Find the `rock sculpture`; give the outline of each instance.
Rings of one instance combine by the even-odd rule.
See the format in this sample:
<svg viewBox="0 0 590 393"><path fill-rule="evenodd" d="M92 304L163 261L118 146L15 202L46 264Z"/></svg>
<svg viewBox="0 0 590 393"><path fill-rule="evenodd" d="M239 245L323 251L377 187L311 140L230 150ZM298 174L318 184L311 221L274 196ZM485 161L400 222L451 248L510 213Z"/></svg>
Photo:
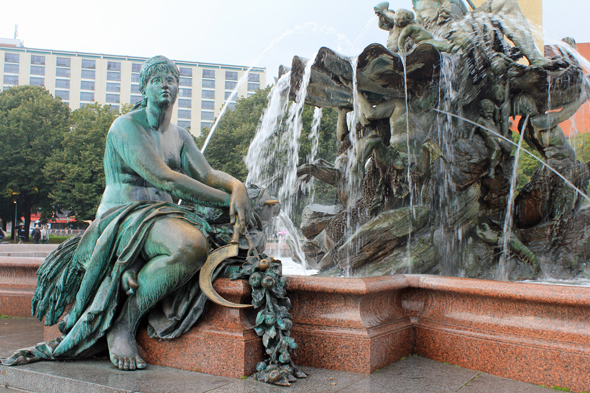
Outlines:
<svg viewBox="0 0 590 393"><path fill-rule="evenodd" d="M401 272L445 274L484 278L516 279L546 277L567 278L587 276L586 263L590 257L590 214L582 208L589 178L588 165L580 163L558 124L572 116L589 97L589 79L565 42L560 49L562 56L550 59L541 56L516 0L491 0L468 12L462 1L414 0L415 20L410 10L391 11L387 2L375 6L379 27L390 32L386 47L372 43L355 59L343 57L327 48L321 48L313 62L305 99L306 104L339 109L338 136L343 143L335 163L316 162L303 165L297 172L304 180L311 176L338 187L343 204L331 218L322 216L324 230L309 237L305 247L326 275L377 275ZM522 131L525 142L540 154L544 164L517 195L512 184L515 163L513 131ZM291 69L291 99L295 99L304 77L305 61L295 56ZM354 111L357 123L346 123L346 114ZM375 225L395 227L390 231L375 230ZM355 195L353 185L363 185ZM303 227L314 227L304 220ZM349 222L352 228L343 228Z"/></svg>

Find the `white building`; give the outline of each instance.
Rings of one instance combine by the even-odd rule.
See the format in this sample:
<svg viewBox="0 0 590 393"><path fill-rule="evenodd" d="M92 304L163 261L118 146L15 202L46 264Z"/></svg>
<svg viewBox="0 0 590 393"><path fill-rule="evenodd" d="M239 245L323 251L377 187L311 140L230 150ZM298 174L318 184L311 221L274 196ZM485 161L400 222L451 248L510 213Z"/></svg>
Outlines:
<svg viewBox="0 0 590 393"><path fill-rule="evenodd" d="M126 56L27 48L17 39L8 39L0 38L0 76L3 82L2 89L18 85L33 85L45 87L50 93L68 103L72 110L94 102L111 105L117 109L121 104L138 102L142 98L139 88L139 73L142 63L148 58ZM180 71L180 86L176 109L173 115L172 121L182 127L191 129L192 133L198 136L202 128L211 126L215 118L219 113L223 104L229 99L231 105L235 105L235 96L230 95L244 74L248 73L247 81L238 88L237 96L242 97L251 95L262 86L266 86L266 69L241 66L174 60Z"/></svg>

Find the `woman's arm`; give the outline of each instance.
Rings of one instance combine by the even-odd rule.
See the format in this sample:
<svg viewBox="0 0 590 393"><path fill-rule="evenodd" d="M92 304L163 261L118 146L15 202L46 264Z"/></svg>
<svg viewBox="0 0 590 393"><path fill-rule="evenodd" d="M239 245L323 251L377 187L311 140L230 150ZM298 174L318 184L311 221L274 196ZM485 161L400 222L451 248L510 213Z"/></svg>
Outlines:
<svg viewBox="0 0 590 393"><path fill-rule="evenodd" d="M170 169L157 153L144 131L130 119L120 118L113 123L108 137L113 138L113 145L127 166L152 185L176 197L209 206L228 206L230 201L230 195L224 192L206 185L192 177L177 172Z"/></svg>
<svg viewBox="0 0 590 393"><path fill-rule="evenodd" d="M242 182L228 174L224 172L212 169L207 161L196 145L192 137L184 129L179 130L180 135L183 140L183 146L181 154L182 163L182 167L185 173L211 187L224 190L231 194L231 198L229 203L230 211L231 223L234 224L237 217L241 232L244 233L247 224L251 216L251 205L246 188Z"/></svg>

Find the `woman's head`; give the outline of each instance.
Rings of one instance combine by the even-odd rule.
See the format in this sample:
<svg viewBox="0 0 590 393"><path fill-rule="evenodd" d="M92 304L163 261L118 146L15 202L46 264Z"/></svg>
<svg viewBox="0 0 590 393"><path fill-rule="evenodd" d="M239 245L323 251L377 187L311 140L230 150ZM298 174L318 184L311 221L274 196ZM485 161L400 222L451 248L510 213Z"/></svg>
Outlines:
<svg viewBox="0 0 590 393"><path fill-rule="evenodd" d="M140 73L139 88L144 98L141 102L137 103L133 108L133 110L148 106L147 105L147 98L145 93L145 89L150 79L159 72L163 72L172 74L178 82L180 76L178 68L173 62L164 56L159 55L151 58L144 62L141 68Z"/></svg>

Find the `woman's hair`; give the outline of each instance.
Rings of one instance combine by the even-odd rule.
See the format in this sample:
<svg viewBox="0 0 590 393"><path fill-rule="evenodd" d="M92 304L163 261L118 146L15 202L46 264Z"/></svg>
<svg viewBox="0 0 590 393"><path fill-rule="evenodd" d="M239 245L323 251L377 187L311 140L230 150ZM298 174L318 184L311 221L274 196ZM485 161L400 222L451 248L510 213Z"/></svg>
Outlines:
<svg viewBox="0 0 590 393"><path fill-rule="evenodd" d="M144 93L144 90L150 78L160 71L169 72L179 81L180 74L177 66L170 60L164 56L159 55L151 58L142 64L140 72L139 88L142 93L143 97L142 101L136 103L131 110L132 111L147 107L147 98Z"/></svg>

